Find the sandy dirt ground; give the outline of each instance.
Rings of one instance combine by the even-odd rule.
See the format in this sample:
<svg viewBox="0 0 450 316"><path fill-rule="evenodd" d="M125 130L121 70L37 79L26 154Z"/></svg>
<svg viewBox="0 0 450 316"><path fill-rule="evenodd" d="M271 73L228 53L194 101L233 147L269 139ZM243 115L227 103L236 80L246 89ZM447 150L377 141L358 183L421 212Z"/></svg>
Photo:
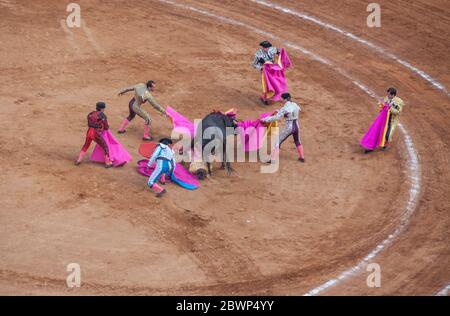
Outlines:
<svg viewBox="0 0 450 316"><path fill-rule="evenodd" d="M127 113L128 97L117 97L119 88L152 79L158 82L157 99L191 118L201 118L211 110L237 107L241 118L257 118L258 113L277 109L279 105L263 106L258 101L260 87L258 74L250 66L253 54L263 36L248 29L157 0L115 1L81 0L82 28L67 30L60 23L66 19L68 1L45 0L27 1L0 0L0 114L2 129L0 136L0 294L68 295L255 294L302 295L356 264L398 227L410 191L406 147L399 132L389 151L363 155L358 142L377 113L376 101L335 70L295 51L288 50L295 66L288 73L290 91L302 107L302 135L307 163L297 163L295 147L290 142L283 146L279 173L261 175L258 163L235 163L236 174L230 176L216 168L213 177L201 183L201 189L191 192L168 185L169 194L160 200L145 188L146 179L135 171L143 125L139 117L131 123L127 133L117 137L133 156L133 162L120 169L107 169L89 161L76 168L73 163L85 139L86 116L100 99L108 102L107 114L114 133ZM361 294L366 295L433 295L450 282L450 114L449 97L395 61L320 26L247 1L220 1L192 0L179 2L265 30L322 56L382 96L388 86L396 86L407 105L400 119L410 134L420 159L421 179L419 202L406 230L373 261L382 267L382 288L367 288L365 269L321 294L331 295ZM382 1L382 28L372 30L366 26L366 2L358 0L332 1L275 1L279 4L314 16L373 42L427 72L448 88L450 84L450 7L446 1ZM152 134L157 138L171 134L171 122L147 107L153 119ZM67 265L73 262L81 264L82 288L66 288Z"/></svg>

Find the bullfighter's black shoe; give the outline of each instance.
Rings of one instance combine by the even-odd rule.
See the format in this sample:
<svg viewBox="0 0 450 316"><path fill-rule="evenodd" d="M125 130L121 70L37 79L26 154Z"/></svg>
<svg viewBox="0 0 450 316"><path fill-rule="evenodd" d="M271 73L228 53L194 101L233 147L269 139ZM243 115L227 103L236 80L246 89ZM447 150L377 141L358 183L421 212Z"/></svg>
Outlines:
<svg viewBox="0 0 450 316"><path fill-rule="evenodd" d="M156 197L160 198L161 197L166 193L168 192L164 189L162 191L156 194Z"/></svg>

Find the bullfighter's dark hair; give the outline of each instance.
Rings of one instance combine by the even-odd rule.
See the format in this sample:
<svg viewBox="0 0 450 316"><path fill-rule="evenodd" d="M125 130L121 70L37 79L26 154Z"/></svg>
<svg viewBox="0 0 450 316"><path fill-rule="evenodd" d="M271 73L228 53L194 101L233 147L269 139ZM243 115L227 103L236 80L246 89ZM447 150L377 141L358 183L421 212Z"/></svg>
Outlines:
<svg viewBox="0 0 450 316"><path fill-rule="evenodd" d="M396 96L397 92L398 91L394 88L392 87L387 90L388 94Z"/></svg>

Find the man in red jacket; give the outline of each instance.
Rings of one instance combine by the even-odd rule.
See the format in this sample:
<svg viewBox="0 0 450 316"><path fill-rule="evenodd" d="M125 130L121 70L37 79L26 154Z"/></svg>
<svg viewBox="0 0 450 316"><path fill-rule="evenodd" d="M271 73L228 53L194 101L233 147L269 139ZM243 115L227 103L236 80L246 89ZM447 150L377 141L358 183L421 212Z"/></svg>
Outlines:
<svg viewBox="0 0 450 316"><path fill-rule="evenodd" d="M104 130L108 130L109 126L106 115L103 113L107 105L103 102L98 102L96 105L96 111L89 113L87 117L88 127L85 143L80 152L79 157L75 163L77 166L82 162L83 158L90 146L93 140L103 149L105 156L105 167L109 168L113 166L110 160L109 155L109 150L107 145L101 135Z"/></svg>

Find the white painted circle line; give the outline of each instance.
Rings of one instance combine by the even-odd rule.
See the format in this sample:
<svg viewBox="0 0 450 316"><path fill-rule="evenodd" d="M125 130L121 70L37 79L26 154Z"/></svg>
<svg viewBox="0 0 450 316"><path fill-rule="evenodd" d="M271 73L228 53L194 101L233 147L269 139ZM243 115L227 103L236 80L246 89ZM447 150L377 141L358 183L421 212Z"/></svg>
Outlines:
<svg viewBox="0 0 450 316"><path fill-rule="evenodd" d="M448 296L450 292L450 283L445 286L445 287L435 294L435 296Z"/></svg>
<svg viewBox="0 0 450 316"><path fill-rule="evenodd" d="M316 24L324 28L332 30L355 41L372 49L376 51L387 58L391 59L395 61L422 78L437 89L441 91L445 94L450 97L450 93L446 87L428 74L422 70L414 66L408 62L399 58L399 57L387 51L383 48L367 40L361 38L350 32L344 30L336 26L322 21L316 18L300 12L275 4L262 0L247 0L279 11L287 14L292 15Z"/></svg>
<svg viewBox="0 0 450 316"><path fill-rule="evenodd" d="M421 189L421 175L419 159L413 143L412 139L404 126L399 123L399 129L403 135L404 144L405 144L408 156L407 163L409 181L411 185L408 198L401 216L401 220L399 225L392 234L391 234L382 242L378 245L355 266L343 272L337 277L307 292L305 296L317 295L336 284L360 271L366 264L387 247L402 233L409 223L410 218L417 207L419 194ZM221 16L215 14L205 10L196 8L189 5L181 4L168 0L157 0L160 2L168 4L184 9L199 13L226 23L243 27L262 35L282 41L280 38L270 33L236 20ZM329 61L321 57L302 47L287 41L283 41L286 46L299 51L311 58L321 63L330 67L349 80L368 95L380 101L380 98L366 86L353 78L343 70L335 66Z"/></svg>
<svg viewBox="0 0 450 316"><path fill-rule="evenodd" d="M403 135L408 154L407 164L409 173L408 176L411 186L409 192L409 196L401 216L401 220L399 225L392 234L391 234L378 245L355 266L341 273L337 278L329 280L323 284L307 292L304 296L313 296L319 294L350 276L362 270L366 264L367 264L376 256L396 239L405 229L408 225L410 219L416 208L418 203L418 199L421 187L421 176L419 160L411 138L407 131L402 124L399 124L399 128Z"/></svg>

